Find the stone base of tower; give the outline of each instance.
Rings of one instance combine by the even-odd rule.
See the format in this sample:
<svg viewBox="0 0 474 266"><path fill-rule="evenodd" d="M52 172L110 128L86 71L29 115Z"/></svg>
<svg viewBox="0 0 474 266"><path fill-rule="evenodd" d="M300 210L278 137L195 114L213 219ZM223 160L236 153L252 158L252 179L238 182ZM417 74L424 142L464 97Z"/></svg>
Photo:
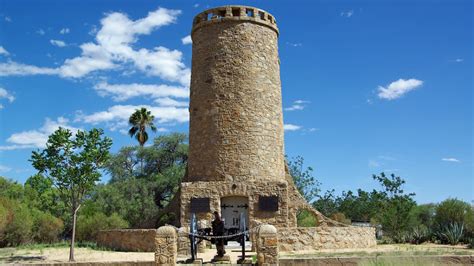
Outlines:
<svg viewBox="0 0 474 266"><path fill-rule="evenodd" d="M356 248L371 247L376 245L375 228L369 227L356 227L340 223L326 217L312 207L299 193L287 169L285 178L278 182L264 181L235 182L225 181L212 181L182 182L179 190L175 197L166 210L167 213L175 213L174 225L188 228L190 223L192 213L195 213L200 228L210 227L214 211L221 213L227 226L238 228L239 218L239 213L244 213L247 228L253 228L260 224L270 224L275 226L279 233L279 247L281 251L307 251L331 248ZM297 214L302 210L307 210L317 218L318 223L317 227L297 227ZM268 210L262 210L261 199L276 196L278 208L272 211Z"/></svg>

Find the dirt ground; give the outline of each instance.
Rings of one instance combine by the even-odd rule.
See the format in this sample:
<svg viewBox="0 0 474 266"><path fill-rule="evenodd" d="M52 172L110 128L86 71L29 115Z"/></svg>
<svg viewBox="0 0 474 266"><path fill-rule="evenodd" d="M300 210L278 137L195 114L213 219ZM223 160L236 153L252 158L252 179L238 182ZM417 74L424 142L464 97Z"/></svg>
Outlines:
<svg viewBox="0 0 474 266"><path fill-rule="evenodd" d="M412 255L416 256L425 255L474 255L474 250L468 249L464 246L460 245L456 246L429 244L413 245L401 244L395 245L379 245L373 248L353 249L322 250L317 252L304 252L282 253L280 257L328 257L351 256L357 257L364 256L385 255L389 256L400 255ZM69 249L66 247L57 247L55 248L32 249L12 248L4 248L0 249L0 264L19 264L61 262L68 262ZM76 248L75 255L77 262L88 262L143 261L154 261L154 253L150 252L122 252L93 250L89 248ZM231 261L235 263L240 253L239 247L227 248L227 254L231 256ZM198 253L198 257L205 261L210 261L215 254L215 250L208 250L204 253ZM179 256L178 260L184 260L188 258ZM246 254L251 256L256 253L248 253Z"/></svg>

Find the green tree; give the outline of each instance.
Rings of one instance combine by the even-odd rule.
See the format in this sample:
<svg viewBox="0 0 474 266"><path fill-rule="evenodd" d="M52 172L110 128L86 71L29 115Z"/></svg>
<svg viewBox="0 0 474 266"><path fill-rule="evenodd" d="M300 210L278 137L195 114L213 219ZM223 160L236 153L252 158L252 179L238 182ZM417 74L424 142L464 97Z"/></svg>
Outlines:
<svg viewBox="0 0 474 266"><path fill-rule="evenodd" d="M296 156L293 160L288 160L288 168L290 175L291 175L298 190L305 199L309 203L313 202L315 198L316 198L320 191L320 187L321 183L317 181L313 174L313 167L308 167L304 170L304 158L300 156Z"/></svg>
<svg viewBox="0 0 474 266"><path fill-rule="evenodd" d="M382 186L383 189L380 193L387 199L382 202L380 211L377 217L381 223L384 231L397 242L403 242L403 236L411 229L410 227L413 223L410 216L411 211L416 204L413 199L414 193L410 193L406 194L403 189L403 185L405 184L405 180L400 177L393 174L386 176L383 172L379 175L373 175L373 179L378 181Z"/></svg>
<svg viewBox="0 0 474 266"><path fill-rule="evenodd" d="M148 134L145 128L149 127L154 133L157 130L153 122L155 117L147 109L142 107L141 109L137 109L129 118L129 123L132 127L129 130L129 135L136 138L142 148L148 139Z"/></svg>
<svg viewBox="0 0 474 266"><path fill-rule="evenodd" d="M109 156L109 150L112 144L112 140L107 137L103 137L103 131L98 129L93 129L87 132L79 130L74 136L69 129L60 128L49 136L46 147L43 151L33 151L31 161L34 167L43 175L49 178L57 189L61 198L67 205L70 209L72 218L72 232L69 261L74 261L74 245L77 213L86 196L91 190L99 179L101 175L99 171L107 160Z"/></svg>

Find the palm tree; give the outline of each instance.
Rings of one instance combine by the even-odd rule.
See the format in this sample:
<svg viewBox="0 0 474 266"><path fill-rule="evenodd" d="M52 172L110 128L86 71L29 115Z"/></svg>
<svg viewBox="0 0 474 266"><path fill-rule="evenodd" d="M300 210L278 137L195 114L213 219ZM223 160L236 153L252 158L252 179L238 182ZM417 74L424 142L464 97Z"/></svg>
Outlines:
<svg viewBox="0 0 474 266"><path fill-rule="evenodd" d="M142 107L141 109L137 109L129 118L129 123L132 127L129 130L129 135L136 138L139 143L142 148L148 139L148 134L145 128L149 127L155 133L157 129L153 122L154 116L147 109Z"/></svg>

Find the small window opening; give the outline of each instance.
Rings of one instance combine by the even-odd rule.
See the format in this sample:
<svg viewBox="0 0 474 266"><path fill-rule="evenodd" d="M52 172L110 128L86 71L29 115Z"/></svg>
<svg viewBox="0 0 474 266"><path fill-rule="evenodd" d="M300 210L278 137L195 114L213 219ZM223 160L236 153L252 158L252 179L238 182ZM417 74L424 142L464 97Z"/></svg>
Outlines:
<svg viewBox="0 0 474 266"><path fill-rule="evenodd" d="M240 16L240 9L232 9L232 13L233 17L237 17Z"/></svg>
<svg viewBox="0 0 474 266"><path fill-rule="evenodd" d="M265 20L265 13L260 11L259 12L259 16L261 20Z"/></svg>
<svg viewBox="0 0 474 266"><path fill-rule="evenodd" d="M254 13L252 9L246 9L246 12L247 16L252 17L254 16Z"/></svg>
<svg viewBox="0 0 474 266"><path fill-rule="evenodd" d="M224 10L219 10L218 13L219 18L224 17L225 17L226 11Z"/></svg>
<svg viewBox="0 0 474 266"><path fill-rule="evenodd" d="M269 15L268 16L268 20L272 23L273 23L273 17Z"/></svg>

